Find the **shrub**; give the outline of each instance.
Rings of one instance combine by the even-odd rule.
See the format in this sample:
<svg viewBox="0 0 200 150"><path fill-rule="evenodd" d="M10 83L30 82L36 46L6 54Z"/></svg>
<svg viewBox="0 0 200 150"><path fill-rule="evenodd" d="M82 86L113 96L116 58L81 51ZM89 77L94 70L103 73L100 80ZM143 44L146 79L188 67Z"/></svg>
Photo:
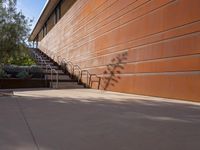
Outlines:
<svg viewBox="0 0 200 150"><path fill-rule="evenodd" d="M43 71L40 67L33 65L30 67L29 68L29 73L32 73L30 74L35 73L41 73L39 74L43 73Z"/></svg>
<svg viewBox="0 0 200 150"><path fill-rule="evenodd" d="M19 72L16 76L17 78L24 79L31 78L31 75L26 71L21 71L23 72Z"/></svg>
<svg viewBox="0 0 200 150"><path fill-rule="evenodd" d="M5 69L3 70L9 74L13 74L25 71L27 71L27 67L22 66L10 65L5 65L3 69Z"/></svg>
<svg viewBox="0 0 200 150"><path fill-rule="evenodd" d="M4 70L0 68L0 78L8 78L9 76Z"/></svg>
<svg viewBox="0 0 200 150"><path fill-rule="evenodd" d="M25 75L28 73L29 74L28 78L32 77L35 78L42 78L43 76L43 70L39 67L35 65L29 66L23 66L9 65L5 65L3 68L4 72L11 75L10 76L10 77L15 78L21 78L18 76ZM22 72L24 73L21 73Z"/></svg>
<svg viewBox="0 0 200 150"><path fill-rule="evenodd" d="M8 73L17 73L15 72L19 73L18 72L26 71L30 73L41 73L44 71L39 67L34 65L30 66L23 66L9 65L5 65L3 69Z"/></svg>
<svg viewBox="0 0 200 150"><path fill-rule="evenodd" d="M22 66L26 66L35 65L36 64L34 60L27 54L23 56L21 56L19 55L15 57L10 59L9 64Z"/></svg>

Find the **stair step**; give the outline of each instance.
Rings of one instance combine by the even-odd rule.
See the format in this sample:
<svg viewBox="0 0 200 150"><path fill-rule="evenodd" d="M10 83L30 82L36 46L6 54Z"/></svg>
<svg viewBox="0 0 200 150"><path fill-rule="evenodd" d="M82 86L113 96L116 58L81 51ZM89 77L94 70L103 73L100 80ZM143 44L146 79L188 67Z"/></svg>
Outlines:
<svg viewBox="0 0 200 150"><path fill-rule="evenodd" d="M50 65L52 69L59 69L59 67L54 65L52 65L54 66ZM41 68L46 69L46 66L40 66ZM50 69L49 66L48 69Z"/></svg>
<svg viewBox="0 0 200 150"><path fill-rule="evenodd" d="M80 85L76 82L60 82L58 83L58 87L56 87L56 82L52 82L51 85L52 88L65 89L75 89L84 88L84 86L82 85Z"/></svg>
<svg viewBox="0 0 200 150"><path fill-rule="evenodd" d="M51 65L50 66L54 65L54 63L50 62L46 62L47 65ZM45 63L43 63L40 62L37 64L41 66L44 65Z"/></svg>
<svg viewBox="0 0 200 150"><path fill-rule="evenodd" d="M58 75L58 79L61 80L69 80L70 82L71 78L67 75ZM51 79L51 75L45 75L45 76L49 81ZM54 80L56 80L56 75L53 75L52 78Z"/></svg>
<svg viewBox="0 0 200 150"><path fill-rule="evenodd" d="M51 72L50 68L47 69L47 73L46 70L46 68L44 63L42 62L38 62L38 65L44 70L45 76L50 83L52 88L65 89L77 89L84 88L84 85L81 85L77 83L75 79L71 79L69 74L65 74L65 71L60 68L59 65L55 64L57 63L55 62L49 57L45 54L41 52L41 51L37 49L37 50L34 51L49 65L58 72L58 79L59 77L58 87L56 87L57 85L56 78L56 74L57 73L53 72L53 83L51 80Z"/></svg>
<svg viewBox="0 0 200 150"><path fill-rule="evenodd" d="M47 73L45 68L44 70L46 73L47 74L51 74L51 70L49 69L48 68ZM65 73L61 70L55 70L59 73L57 74L63 74ZM55 74L55 72L52 73Z"/></svg>

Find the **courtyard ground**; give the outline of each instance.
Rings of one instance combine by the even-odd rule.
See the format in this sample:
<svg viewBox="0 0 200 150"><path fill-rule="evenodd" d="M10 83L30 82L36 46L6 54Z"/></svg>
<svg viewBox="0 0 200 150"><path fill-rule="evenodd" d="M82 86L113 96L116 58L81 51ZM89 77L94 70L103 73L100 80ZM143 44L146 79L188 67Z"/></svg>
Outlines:
<svg viewBox="0 0 200 150"><path fill-rule="evenodd" d="M52 90L48 89L40 89L36 90L14 90L14 96L4 95L0 95L0 150L200 150L200 103L187 102L176 100L143 96L100 91L87 89Z"/></svg>

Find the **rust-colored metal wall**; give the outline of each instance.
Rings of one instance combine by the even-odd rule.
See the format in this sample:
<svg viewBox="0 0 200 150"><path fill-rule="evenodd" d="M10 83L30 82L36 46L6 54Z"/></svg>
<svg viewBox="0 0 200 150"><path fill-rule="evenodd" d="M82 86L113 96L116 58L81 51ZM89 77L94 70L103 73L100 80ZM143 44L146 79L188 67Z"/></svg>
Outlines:
<svg viewBox="0 0 200 150"><path fill-rule="evenodd" d="M200 101L200 8L200 0L78 0L46 36L39 44L39 48L44 51L53 52L60 56L70 60L75 64L80 65L82 69L86 69L103 77L101 84L101 88L114 91L140 94L174 98L196 101ZM126 63L121 66L121 62Z"/></svg>

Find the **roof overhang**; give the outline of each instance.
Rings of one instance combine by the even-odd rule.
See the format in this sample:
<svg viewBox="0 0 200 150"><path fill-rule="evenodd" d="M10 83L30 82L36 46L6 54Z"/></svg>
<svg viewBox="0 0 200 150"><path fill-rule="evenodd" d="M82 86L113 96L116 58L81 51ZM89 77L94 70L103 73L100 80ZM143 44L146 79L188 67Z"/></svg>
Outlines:
<svg viewBox="0 0 200 150"><path fill-rule="evenodd" d="M40 15L40 17L39 17L35 26L31 33L30 38L29 36L29 41L34 41L34 40L39 32L40 32L43 26L51 14L52 12L55 8L59 2L61 0L48 0L45 5Z"/></svg>

